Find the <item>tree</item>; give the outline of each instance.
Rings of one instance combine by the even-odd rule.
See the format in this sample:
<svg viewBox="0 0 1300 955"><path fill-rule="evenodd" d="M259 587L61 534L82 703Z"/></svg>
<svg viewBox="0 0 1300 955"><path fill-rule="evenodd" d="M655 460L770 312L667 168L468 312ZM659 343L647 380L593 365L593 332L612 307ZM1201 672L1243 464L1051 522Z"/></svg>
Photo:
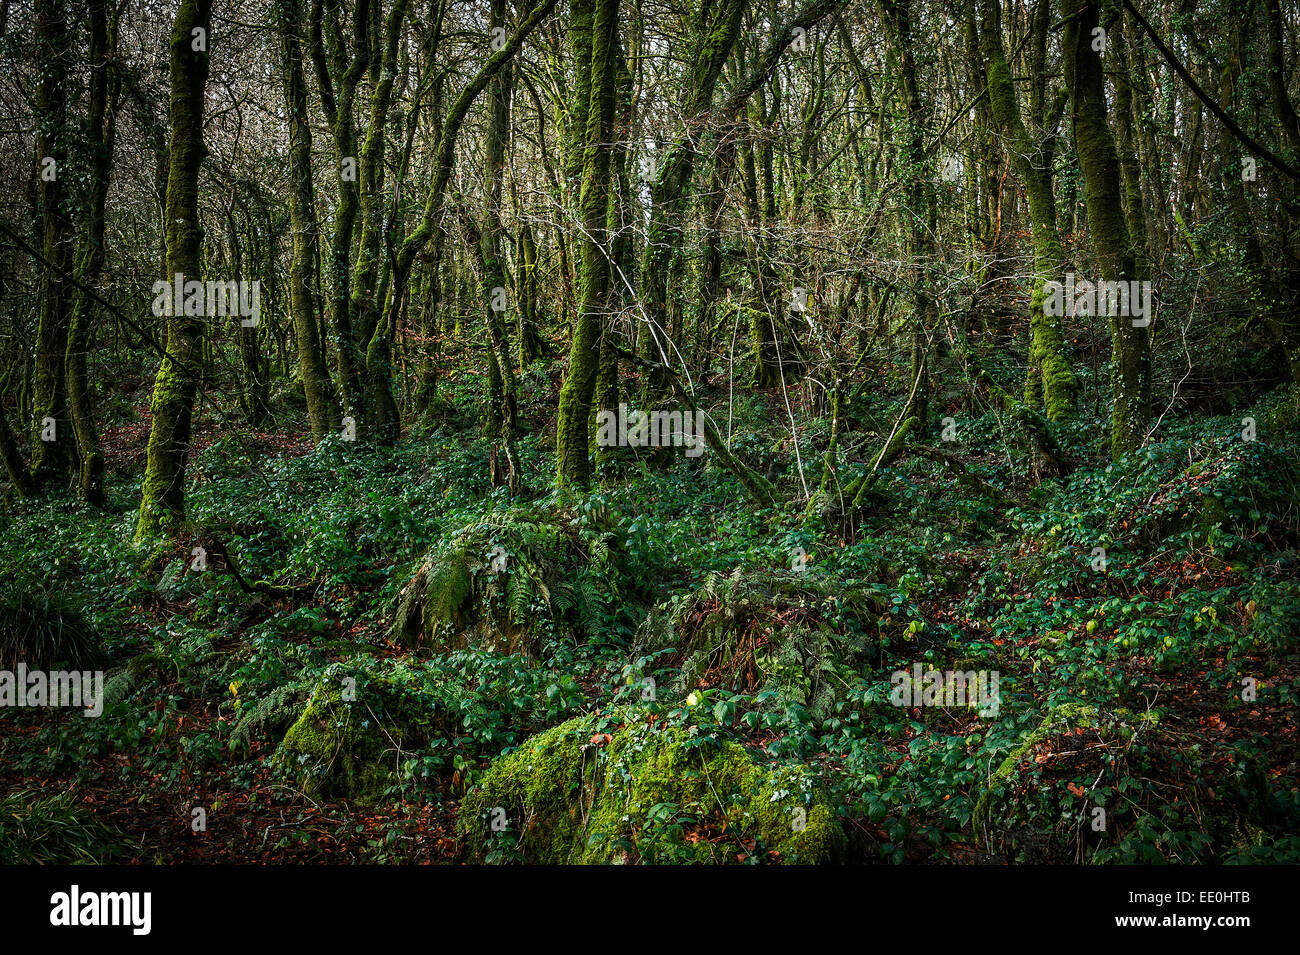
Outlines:
<svg viewBox="0 0 1300 955"><path fill-rule="evenodd" d="M590 482L591 468L589 452L591 414L600 358L602 326L608 312L611 280L607 234L615 105L618 0L572 0L570 25L576 73L587 75L581 82L590 91L583 144L579 206L581 234L577 243L578 312L570 345L568 370L560 393L556 435L557 485L584 487Z"/></svg>
<svg viewBox="0 0 1300 955"><path fill-rule="evenodd" d="M1064 352L1059 317L1049 315L1044 305L1046 299L1045 282L1058 280L1065 257L1057 227L1053 177L1053 152L1050 139L1034 141L1024 124L1003 45L1000 0L980 0L979 41L986 72L990 109L1007 144L1008 155L1024 187L1033 236L1034 276L1029 308L1031 339L1028 374L1025 386L1025 403L1034 408L1042 408L1049 420L1067 419L1076 414L1078 382ZM1046 13L1035 17L1035 29L1046 35Z"/></svg>
<svg viewBox="0 0 1300 955"><path fill-rule="evenodd" d="M1104 33L1099 31L1100 4L1094 0L1061 0L1060 9L1066 23L1062 40L1066 86L1070 90L1074 146L1085 182L1084 191L1090 237L1103 281L1127 281L1137 278L1120 177L1120 163L1109 123L1100 46ZM1116 458L1140 445L1145 438L1149 411L1149 347L1148 328L1136 326L1127 315L1110 315L1112 343L1111 366L1112 403L1111 452Z"/></svg>
<svg viewBox="0 0 1300 955"><path fill-rule="evenodd" d="M283 0L277 16L282 58L281 70L286 114L289 127L289 208L292 233L292 257L289 269L289 302L298 348L298 371L302 382L312 437L318 440L333 430L337 415L323 349L316 323L316 305L313 286L319 252L312 169L312 138L301 42L302 7L300 0Z"/></svg>
<svg viewBox="0 0 1300 955"><path fill-rule="evenodd" d="M206 152L203 135L205 91L209 71L211 0L181 0L172 28L169 46L170 108L171 135L166 200L167 273L186 282L201 280L203 231L199 216L199 174ZM190 314L175 301L166 322L166 350L155 379L151 406L153 416L142 488L142 498L135 534L137 542L149 539L169 523L184 519L186 461L192 436L193 410L200 379L204 328L202 317Z"/></svg>
<svg viewBox="0 0 1300 955"><path fill-rule="evenodd" d="M32 477L37 485L48 483L57 474L76 465L74 436L68 403L65 361L68 345L70 290L68 280L72 258L73 226L67 180L69 173L67 94L64 76L71 66L71 37L62 0L39 0L36 4L36 38L39 60L36 99L38 122L36 147L40 165L40 200L44 267L40 271L39 307L33 405Z"/></svg>

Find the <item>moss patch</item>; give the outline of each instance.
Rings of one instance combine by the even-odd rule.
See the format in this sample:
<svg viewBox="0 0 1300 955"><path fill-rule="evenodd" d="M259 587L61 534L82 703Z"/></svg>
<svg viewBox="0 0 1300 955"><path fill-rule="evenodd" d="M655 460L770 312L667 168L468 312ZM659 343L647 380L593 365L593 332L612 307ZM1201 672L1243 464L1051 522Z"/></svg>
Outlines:
<svg viewBox="0 0 1300 955"><path fill-rule="evenodd" d="M535 654L542 638L596 638L611 608L626 597L622 535L605 519L564 511L539 519L528 511L519 509L494 512L456 531L427 555L415 575L399 595L390 637L409 648L438 652L470 648L507 653Z"/></svg>
<svg viewBox="0 0 1300 955"><path fill-rule="evenodd" d="M700 733L694 727L662 726L629 712L620 727L599 716L578 717L528 740L519 749L497 760L460 806L459 833L468 856L475 861L520 861L536 863L722 863L754 859L813 864L840 860L846 840L833 808L804 767L775 767L758 764L742 746Z"/></svg>
<svg viewBox="0 0 1300 955"><path fill-rule="evenodd" d="M311 797L345 796L361 802L374 802L396 777L404 758L454 729L448 711L437 699L397 680L338 664L330 666L315 686L302 713L285 734L274 761L297 776L305 792Z"/></svg>

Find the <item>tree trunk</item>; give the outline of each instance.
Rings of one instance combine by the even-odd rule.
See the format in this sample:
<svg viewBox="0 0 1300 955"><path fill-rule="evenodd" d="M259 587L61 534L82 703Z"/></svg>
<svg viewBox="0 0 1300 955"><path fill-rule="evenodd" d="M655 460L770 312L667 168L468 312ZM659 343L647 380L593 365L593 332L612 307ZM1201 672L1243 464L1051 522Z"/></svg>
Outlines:
<svg viewBox="0 0 1300 955"><path fill-rule="evenodd" d="M312 0L311 52L322 108L330 129L335 151L334 169L338 199L335 209L329 261L329 282L331 287L330 322L336 348L336 360L343 417L350 418L360 431L363 415L362 372L363 359L353 323L350 292L351 258L359 200L354 107L357 86L368 68L370 41L370 0L357 0L352 21L352 55L349 59L341 26L343 12L338 0ZM322 32L326 22L331 30L328 44Z"/></svg>
<svg viewBox="0 0 1300 955"><path fill-rule="evenodd" d="M198 177L206 152L203 137L205 89L209 71L211 0L181 0L170 36L170 162L166 197L167 269L170 276L181 275L184 281L201 281L201 255L204 234L198 216ZM154 383L152 402L153 420L149 438L141 504L134 538L139 542L157 534L165 525L184 518L184 485L203 342L203 318L179 313L167 318L167 346Z"/></svg>
<svg viewBox="0 0 1300 955"><path fill-rule="evenodd" d="M118 20L107 0L90 0L88 11L90 30L90 92L87 127L90 191L85 227L77 272L79 288L70 320L65 369L69 402L80 462L79 492L84 502L101 507L105 502L102 480L104 463L94 411L94 403L87 368L91 320L98 308L88 293L80 289L97 289L105 261L105 208L110 182L115 134L115 115L121 80L114 62Z"/></svg>
<svg viewBox="0 0 1300 955"><path fill-rule="evenodd" d="M922 97L914 59L911 0L879 0L881 14L899 68L906 117L900 159L905 175L904 190L907 224L907 250L911 265L911 279L914 310L911 349L911 378L918 383L912 401L912 412L923 429L927 422L929 383L927 334L934 310L928 271L932 257L935 214L932 191L932 164L925 150L925 139L928 129L928 107Z"/></svg>
<svg viewBox="0 0 1300 955"><path fill-rule="evenodd" d="M75 465L74 435L67 397L66 356L68 348L70 285L67 281L72 258L73 227L66 179L70 175L68 137L66 78L71 68L71 37L63 0L39 0L35 3L37 56L41 67L36 86L37 135L36 142L40 174L40 185L43 265L40 272L38 325L34 375L31 472L38 486Z"/></svg>
<svg viewBox="0 0 1300 955"><path fill-rule="evenodd" d="M584 487L590 483L591 468L589 449L591 411L600 359L601 330L609 306L610 272L607 256L607 226L611 176L612 140L616 100L617 0L573 0L571 22L577 71L587 70L591 104L587 111L579 208L584 231L577 244L578 262L578 313L571 342L568 372L560 391L557 424L557 485ZM588 47L591 53L585 65L581 57Z"/></svg>
<svg viewBox="0 0 1300 955"><path fill-rule="evenodd" d="M483 179L485 202L477 243L471 237L471 252L478 255L482 277L481 295L489 341L488 360L491 369L487 420L490 432L496 439L490 455L491 480L494 486L506 485L513 496L522 489L522 474L515 447L516 399L513 367L499 305L519 309L519 302L509 303L503 247L501 212L502 186L509 131L512 70L508 63L493 77L488 89L488 124L484 155ZM491 0L489 29L500 27L505 20L506 0Z"/></svg>
<svg viewBox="0 0 1300 955"><path fill-rule="evenodd" d="M1003 45L999 0L980 0L980 45L985 63L990 109L1007 144L1009 155L1025 190L1031 222L1035 272L1030 303L1030 366L1025 387L1025 404L1043 410L1049 421L1073 417L1077 410L1077 381L1065 355L1059 318L1048 315L1044 307L1046 281L1057 280L1064 257L1056 220L1051 157L1039 142L1033 142L1024 124Z"/></svg>
<svg viewBox="0 0 1300 955"><path fill-rule="evenodd" d="M303 67L301 39L298 32L304 27L300 0L284 0L279 12L282 79L289 134L289 206L292 241L289 271L289 305L298 350L298 370L303 386L312 438L318 442L333 430L337 414L333 403L332 387L316 322L316 306L313 284L318 254L317 221L314 200L311 151L312 145L307 89Z"/></svg>
<svg viewBox="0 0 1300 955"><path fill-rule="evenodd" d="M1060 0L1060 11L1066 21L1062 43L1066 86L1071 92L1074 143L1080 167L1085 180L1084 193L1091 242L1105 281L1128 281L1137 277L1125 212L1119 160L1109 124L1101 57L1094 47L1094 31L1099 25L1099 3L1095 0ZM1112 336L1112 416L1111 453L1116 458L1140 445L1144 438L1149 414L1146 397L1149 393L1149 335L1146 327L1134 327L1129 316L1110 316Z"/></svg>

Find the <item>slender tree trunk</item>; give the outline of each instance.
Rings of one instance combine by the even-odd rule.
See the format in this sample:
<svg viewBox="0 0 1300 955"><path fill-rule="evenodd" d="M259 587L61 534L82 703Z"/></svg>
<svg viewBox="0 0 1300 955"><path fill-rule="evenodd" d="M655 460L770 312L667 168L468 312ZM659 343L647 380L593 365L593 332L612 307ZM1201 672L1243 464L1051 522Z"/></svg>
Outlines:
<svg viewBox="0 0 1300 955"><path fill-rule="evenodd" d="M1025 404L1043 410L1049 421L1072 417L1077 411L1077 380L1065 355L1059 318L1048 315L1045 308L1045 282L1058 279L1064 255L1057 226L1050 154L1046 155L1042 144L1033 141L1024 125L1003 46L999 0L980 0L980 45L985 63L990 109L1006 142L1011 160L1024 187L1032 226L1035 273L1030 303L1030 366L1025 388Z"/></svg>
<svg viewBox="0 0 1300 955"><path fill-rule="evenodd" d="M601 331L609 305L610 276L606 230L611 182L612 139L616 101L618 0L573 0L571 17L577 71L587 70L590 101L585 128L580 204L583 233L578 243L578 313L571 342L568 373L561 388L557 422L557 483L561 486L587 487L591 473L589 450L591 412L600 358ZM583 54L589 49L589 59L583 64Z"/></svg>
<svg viewBox="0 0 1300 955"><path fill-rule="evenodd" d="M503 228L501 218L502 189L509 130L512 69L508 63L493 77L488 89L488 123L484 157L483 182L486 202L477 243L470 241L479 258L482 280L481 293L489 341L488 360L492 370L487 419L490 431L496 440L490 455L491 480L494 486L506 485L512 495L518 495L522 486L522 475L515 446L516 410L515 378L500 306L519 308L519 302L509 303L503 245ZM503 26L506 10L506 0L490 0L489 29Z"/></svg>
<svg viewBox="0 0 1300 955"><path fill-rule="evenodd" d="M90 30L90 91L87 127L90 191L84 235L77 270L79 287L70 320L65 368L69 403L80 460L79 492L83 500L98 507L105 503L102 481L104 461L95 419L93 397L87 369L91 319L98 308L83 288L98 288L105 259L105 208L110 182L115 134L115 115L121 79L114 61L118 23L107 0L90 0L88 11Z"/></svg>
<svg viewBox="0 0 1300 955"><path fill-rule="evenodd" d="M693 129L669 145L651 192L651 211L641 268L639 292L649 325L645 355L651 362L663 362L663 356L673 354L668 340L672 332L668 295L669 279L682 244L682 218L689 197L696 156L694 139L699 133ZM717 12L709 18L710 3L701 3L695 15L695 39L683 92L683 112L691 121L705 117L711 108L716 85L738 37L745 0L722 0ZM657 391L662 390L663 381L650 385Z"/></svg>
<svg viewBox="0 0 1300 955"><path fill-rule="evenodd" d="M40 67L36 85L37 141L40 181L43 268L40 272L38 321L33 400L32 475L37 484L44 484L76 464L74 433L68 407L65 367L68 340L71 287L66 281L72 262L73 226L65 183L71 172L69 165L66 78L71 66L71 37L63 0L37 0L35 5L37 58Z"/></svg>
<svg viewBox="0 0 1300 955"><path fill-rule="evenodd" d="M770 237L778 225L777 189L774 168L773 130L780 113L780 85L774 79L770 105L764 91L760 87L751 103L751 115L763 131L761 141L755 145L757 163L756 168L762 199L755 223L750 227L757 232L755 255L755 280L758 298L750 312L754 368L752 381L755 388L773 388L781 383L781 342L788 297L782 294L779 277L772 265L774 254Z"/></svg>
<svg viewBox="0 0 1300 955"><path fill-rule="evenodd" d="M359 205L359 192L354 109L357 88L369 65L370 45L370 0L358 0L353 10L351 58L341 27L343 13L339 0L312 0L311 54L322 107L334 145L334 170L338 200L335 209L329 256L330 322L336 348L336 360L343 417L352 419L358 430L363 430L362 357L351 310L351 257ZM328 39L323 31L325 24L330 28Z"/></svg>
<svg viewBox="0 0 1300 955"><path fill-rule="evenodd" d="M204 233L198 217L198 181L200 168L207 153L203 138L205 90L209 71L211 0L181 0L171 32L169 57L171 142L166 205L167 247L167 272L188 281L201 281L201 256ZM184 485L203 343L203 318L181 314L168 316L166 353L156 375L152 400L153 420L149 440L141 503L135 536L139 542L158 533L167 524L184 518Z"/></svg>
<svg viewBox="0 0 1300 955"><path fill-rule="evenodd" d="M410 0L395 0L385 20L380 42L382 52L378 61L371 59L372 92L368 132L359 163L361 188L360 209L361 231L352 288L352 302L359 342L365 343L365 438L382 445L394 444L400 435L400 416L392 389L392 340L405 287L393 289L392 309L384 310L388 289L388 259L382 252L386 128L398 71L401 31Z"/></svg>
<svg viewBox="0 0 1300 955"><path fill-rule="evenodd" d="M380 331L385 330L385 337L396 326L415 259L432 238L435 242L435 258L440 260L439 244L445 234L440 222L452 173L456 142L471 106L497 73L510 63L524 42L554 7L558 0L538 0L501 49L492 54L455 99L448 113L433 157L431 182L417 227L407 236L392 256L392 276L387 315L371 342L367 368L385 370L388 364L387 337L380 339ZM384 397L385 382L372 383L372 394ZM395 429L397 422L395 413L389 425ZM380 435L395 437L391 431Z"/></svg>
<svg viewBox="0 0 1300 955"><path fill-rule="evenodd" d="M298 370L303 386L312 438L319 441L333 430L336 417L331 384L316 320L316 304L313 286L318 255L317 223L312 174L312 140L300 32L304 25L300 0L282 0L279 17L282 80L289 131L289 207L292 241L289 271L289 305L298 351Z"/></svg>
<svg viewBox="0 0 1300 955"><path fill-rule="evenodd" d="M521 227L518 241L519 249L519 261L517 285L518 311L517 345L520 367L525 368L544 353L538 326L540 314L540 270L537 245L532 229L526 221Z"/></svg>
<svg viewBox="0 0 1300 955"><path fill-rule="evenodd" d="M1070 89L1075 149L1085 181L1084 191L1090 237L1104 281L1129 281L1137 276L1125 211L1119 159L1109 124L1101 57L1094 45L1094 30L1098 27L1100 3L1095 0L1060 0L1061 15L1066 21L1062 42L1066 87ZM1134 327L1129 316L1110 316L1112 336L1112 419L1111 452L1115 458L1139 446L1145 436L1149 413L1149 339L1147 327Z"/></svg>

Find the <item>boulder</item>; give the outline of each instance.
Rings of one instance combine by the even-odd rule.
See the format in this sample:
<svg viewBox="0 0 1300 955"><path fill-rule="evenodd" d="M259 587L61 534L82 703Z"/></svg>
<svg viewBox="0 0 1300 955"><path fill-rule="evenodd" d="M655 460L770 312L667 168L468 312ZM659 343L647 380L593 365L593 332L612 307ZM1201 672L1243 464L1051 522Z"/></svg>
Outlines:
<svg viewBox="0 0 1300 955"><path fill-rule="evenodd" d="M576 718L529 739L516 750L498 759L461 804L458 827L464 849L471 861L512 861L553 864L631 862L654 863L735 863L744 859L816 864L840 860L847 842L835 810L804 767L763 765L738 743L720 739L694 726L668 726L650 716L629 710L615 717L587 716Z"/></svg>

